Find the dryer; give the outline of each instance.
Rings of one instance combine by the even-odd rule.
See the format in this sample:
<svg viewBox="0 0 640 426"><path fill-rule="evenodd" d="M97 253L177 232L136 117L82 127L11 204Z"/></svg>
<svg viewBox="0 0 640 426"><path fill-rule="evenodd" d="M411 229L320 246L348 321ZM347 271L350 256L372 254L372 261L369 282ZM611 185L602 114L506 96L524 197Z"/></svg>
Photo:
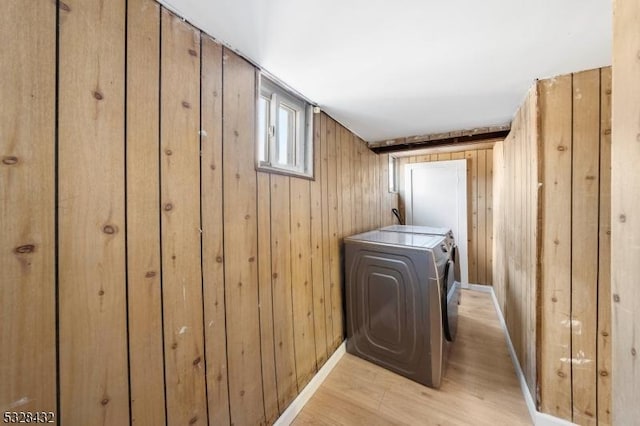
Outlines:
<svg viewBox="0 0 640 426"><path fill-rule="evenodd" d="M448 307L447 288L458 288L452 275L455 267L451 249L455 245L447 236L385 230L377 230L345 238L345 282L347 314L347 351L360 357L426 385L437 388L441 384L449 341L455 338L455 319Z"/></svg>

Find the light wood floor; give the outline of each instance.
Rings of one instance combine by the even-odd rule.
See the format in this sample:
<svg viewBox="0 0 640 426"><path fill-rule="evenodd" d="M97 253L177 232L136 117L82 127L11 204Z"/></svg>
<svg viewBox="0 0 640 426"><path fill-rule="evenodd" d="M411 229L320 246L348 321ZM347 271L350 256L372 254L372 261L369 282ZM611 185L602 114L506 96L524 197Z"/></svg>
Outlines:
<svg viewBox="0 0 640 426"><path fill-rule="evenodd" d="M463 291L457 339L452 349L446 373L440 390L431 389L349 354L345 355L294 421L294 425L385 425L392 424L427 425L532 425L518 382L499 321L489 294L472 291Z"/></svg>

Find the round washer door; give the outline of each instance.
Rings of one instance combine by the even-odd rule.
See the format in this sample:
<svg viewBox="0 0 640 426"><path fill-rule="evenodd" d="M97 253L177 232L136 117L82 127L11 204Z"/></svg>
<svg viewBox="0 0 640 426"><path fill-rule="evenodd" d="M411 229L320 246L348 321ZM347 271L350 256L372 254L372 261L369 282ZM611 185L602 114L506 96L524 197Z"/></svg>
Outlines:
<svg viewBox="0 0 640 426"><path fill-rule="evenodd" d="M447 341L452 342L456 331L451 326L449 318L448 300L447 300L450 289L455 285L454 270L455 266L454 261L450 259L445 266L443 277L440 285L442 321L444 334Z"/></svg>

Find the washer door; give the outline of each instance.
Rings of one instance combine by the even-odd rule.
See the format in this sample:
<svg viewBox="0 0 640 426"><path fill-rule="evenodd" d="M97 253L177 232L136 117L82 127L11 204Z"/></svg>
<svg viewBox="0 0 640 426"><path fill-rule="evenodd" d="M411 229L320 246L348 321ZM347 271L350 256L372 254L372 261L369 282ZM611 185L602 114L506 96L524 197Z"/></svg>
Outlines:
<svg viewBox="0 0 640 426"><path fill-rule="evenodd" d="M454 340L455 332L455 323L450 325L450 314L456 315L454 312L450 313L449 311L448 296L452 288L456 285L454 277L454 271L455 265L452 259L449 259L445 265L443 277L440 286L442 320L444 335L447 341L451 342Z"/></svg>
<svg viewBox="0 0 640 426"><path fill-rule="evenodd" d="M452 254L452 258L454 261L454 279L457 283L461 283L461 274L460 265L461 263L459 257L459 253L458 246L454 244L453 243Z"/></svg>

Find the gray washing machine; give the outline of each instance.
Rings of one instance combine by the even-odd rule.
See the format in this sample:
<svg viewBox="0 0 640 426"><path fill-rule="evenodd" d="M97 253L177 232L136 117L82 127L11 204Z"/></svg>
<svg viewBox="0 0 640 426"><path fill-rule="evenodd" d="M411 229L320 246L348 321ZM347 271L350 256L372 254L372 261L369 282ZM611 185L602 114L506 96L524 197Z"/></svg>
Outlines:
<svg viewBox="0 0 640 426"><path fill-rule="evenodd" d="M443 291L447 298L446 311L442 315L449 318L448 323L449 327L445 329L446 335L449 341L453 341L457 328L458 305L461 303L461 275L459 253L459 249L455 241L453 233L449 228L445 228L413 225L392 225L380 229L381 231L390 232L394 232L413 233L429 235L441 235L446 237L445 245L453 262L454 280L447 283L447 289Z"/></svg>
<svg viewBox="0 0 640 426"><path fill-rule="evenodd" d="M444 372L449 343L454 340L457 320L457 305L459 301L459 287L454 278L454 242L449 236L409 232L405 227L400 232L388 229L372 231L345 238L345 265L347 321L347 351L360 357L428 386L436 388L440 386Z"/></svg>

